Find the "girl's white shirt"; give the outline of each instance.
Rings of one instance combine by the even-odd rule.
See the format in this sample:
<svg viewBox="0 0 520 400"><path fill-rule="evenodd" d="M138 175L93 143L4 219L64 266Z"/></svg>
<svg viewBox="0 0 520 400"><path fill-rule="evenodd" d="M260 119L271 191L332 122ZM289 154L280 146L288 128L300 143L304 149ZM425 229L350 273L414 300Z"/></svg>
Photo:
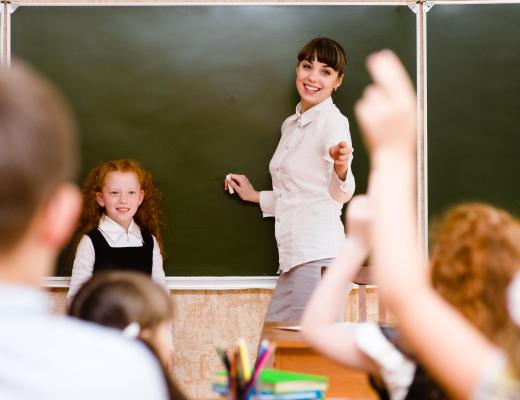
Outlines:
<svg viewBox="0 0 520 400"><path fill-rule="evenodd" d="M84 283L92 277L95 258L95 252L93 244L89 236L85 234L78 245L75 256L67 299L70 300ZM100 220L98 228L110 247L139 247L143 246L143 240L140 228L133 220L127 230L107 216L103 215ZM163 267L163 261L159 246L156 238L152 235L153 240L152 279L165 287L165 273Z"/></svg>
<svg viewBox="0 0 520 400"><path fill-rule="evenodd" d="M350 200L354 193L355 183L351 168L352 156L348 160L349 169L345 181L340 180L334 169L334 162L329 153L329 148L343 141L352 144L349 129L349 124L330 97L301 114L301 104L297 105L295 114L285 120L282 126L280 141L269 165L273 190L260 192L260 206L264 217L275 217L275 232L279 255L279 272L283 273L298 265L311 261L336 257L344 236L344 227L341 220L341 212L343 204Z"/></svg>
<svg viewBox="0 0 520 400"><path fill-rule="evenodd" d="M373 360L378 365L380 375L384 382L391 400L401 400L405 399L407 395L414 378L416 370L416 364L401 353L384 335L376 324L369 322L358 324L355 335L355 341L358 349Z"/></svg>

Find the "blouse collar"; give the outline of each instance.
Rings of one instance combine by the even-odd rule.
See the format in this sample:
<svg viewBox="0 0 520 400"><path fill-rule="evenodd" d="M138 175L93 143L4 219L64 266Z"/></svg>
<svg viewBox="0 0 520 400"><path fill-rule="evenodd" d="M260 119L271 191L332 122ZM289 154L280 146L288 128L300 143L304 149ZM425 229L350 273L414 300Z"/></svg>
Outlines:
<svg viewBox="0 0 520 400"><path fill-rule="evenodd" d="M296 116L299 122L300 128L308 124L317 117L320 112L324 110L330 109L334 104L330 96L321 102L302 113L301 110L301 101L296 107L296 112L295 116Z"/></svg>
<svg viewBox="0 0 520 400"><path fill-rule="evenodd" d="M121 237L121 236L126 234L133 235L138 238L142 240L142 236L141 231L139 227L132 218L132 220L127 231L120 225L112 219L106 215L103 215L100 220L99 229L109 237L113 242L117 242Z"/></svg>

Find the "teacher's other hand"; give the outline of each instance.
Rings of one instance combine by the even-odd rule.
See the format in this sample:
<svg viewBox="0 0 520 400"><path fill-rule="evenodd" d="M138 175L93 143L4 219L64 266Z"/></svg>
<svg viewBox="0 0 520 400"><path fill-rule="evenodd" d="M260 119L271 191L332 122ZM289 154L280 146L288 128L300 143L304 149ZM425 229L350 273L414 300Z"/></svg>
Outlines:
<svg viewBox="0 0 520 400"><path fill-rule="evenodd" d="M255 190L253 186L245 175L236 174L230 173L232 174L228 174L225 180L224 185L225 190L228 190L228 187L231 187L239 196L242 200L257 203L259 203L259 192Z"/></svg>

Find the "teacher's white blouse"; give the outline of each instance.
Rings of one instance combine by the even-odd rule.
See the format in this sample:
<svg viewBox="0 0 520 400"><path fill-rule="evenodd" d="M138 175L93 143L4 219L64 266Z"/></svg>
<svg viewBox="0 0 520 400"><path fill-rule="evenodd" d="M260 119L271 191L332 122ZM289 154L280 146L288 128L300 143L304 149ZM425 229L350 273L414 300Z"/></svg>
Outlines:
<svg viewBox="0 0 520 400"><path fill-rule="evenodd" d="M341 181L334 171L333 161L329 154L329 148L343 141L351 142L348 120L333 103L330 97L302 114L298 103L296 113L285 120L281 129L281 139L269 165L273 190L260 192L260 206L264 217L275 217L275 233L279 254L279 272L283 273L300 264L315 260L335 257L344 237L344 227L340 217L343 204L350 200L355 190L355 181L351 169L352 156L350 157L348 173L345 181Z"/></svg>

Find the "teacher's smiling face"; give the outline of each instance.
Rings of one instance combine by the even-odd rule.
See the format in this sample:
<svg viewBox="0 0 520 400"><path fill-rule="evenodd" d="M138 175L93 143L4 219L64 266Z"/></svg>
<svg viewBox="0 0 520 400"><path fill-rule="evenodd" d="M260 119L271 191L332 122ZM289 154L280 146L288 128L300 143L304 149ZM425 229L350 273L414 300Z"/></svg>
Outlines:
<svg viewBox="0 0 520 400"><path fill-rule="evenodd" d="M332 94L333 90L339 87L342 82L343 76L339 76L338 72L326 64L318 61L315 59L311 62L303 59L298 65L296 69L296 87L301 98L301 111L304 112L323 101Z"/></svg>

